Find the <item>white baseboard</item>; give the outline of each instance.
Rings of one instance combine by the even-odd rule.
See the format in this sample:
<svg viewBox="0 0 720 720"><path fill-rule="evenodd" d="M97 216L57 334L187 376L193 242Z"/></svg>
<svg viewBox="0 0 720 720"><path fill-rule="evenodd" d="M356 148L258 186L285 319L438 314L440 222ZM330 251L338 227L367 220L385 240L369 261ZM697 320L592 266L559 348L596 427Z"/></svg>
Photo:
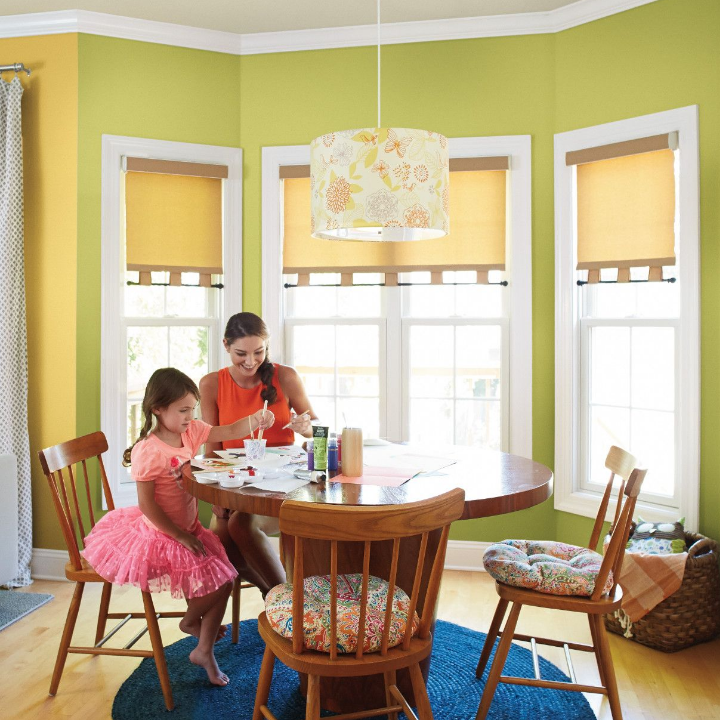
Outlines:
<svg viewBox="0 0 720 720"><path fill-rule="evenodd" d="M482 560L485 550L492 544L489 542L449 540L446 554L445 565L445 569L452 570L473 571L485 572Z"/></svg>
<svg viewBox="0 0 720 720"><path fill-rule="evenodd" d="M445 565L445 569L451 570L474 571L485 572L482 562L482 558L485 551L491 543L487 542L463 541L449 540L446 554ZM270 541L275 550L279 552L279 545L277 537L271 537Z"/></svg>
<svg viewBox="0 0 720 720"><path fill-rule="evenodd" d="M69 559L68 552L64 550L33 548L31 563L31 575L33 579L46 580L66 580L65 573L65 566Z"/></svg>
<svg viewBox="0 0 720 720"><path fill-rule="evenodd" d="M449 540L445 564L446 569L469 571L484 571L482 560L484 552L490 543L485 542L463 541ZM68 561L68 553L62 550L34 548L31 563L31 574L34 579L45 580L65 580L65 565ZM269 539L277 551L278 549L278 537Z"/></svg>

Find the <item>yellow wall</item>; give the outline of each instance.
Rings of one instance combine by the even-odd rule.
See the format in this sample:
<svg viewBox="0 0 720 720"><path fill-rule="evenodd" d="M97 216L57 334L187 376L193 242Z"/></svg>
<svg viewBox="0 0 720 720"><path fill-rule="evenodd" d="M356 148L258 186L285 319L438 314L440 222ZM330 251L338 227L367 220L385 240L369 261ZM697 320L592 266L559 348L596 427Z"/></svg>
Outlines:
<svg viewBox="0 0 720 720"><path fill-rule="evenodd" d="M78 71L77 33L53 36L0 39L0 63L5 64L21 62L34 71L29 78L21 77L25 92L22 99L23 122L25 213L25 264L28 343L29 406L28 413L33 482L33 505L34 547L57 547L57 522L36 454L39 449L76 435L76 410L77 184ZM8 81L12 74L4 73Z"/></svg>

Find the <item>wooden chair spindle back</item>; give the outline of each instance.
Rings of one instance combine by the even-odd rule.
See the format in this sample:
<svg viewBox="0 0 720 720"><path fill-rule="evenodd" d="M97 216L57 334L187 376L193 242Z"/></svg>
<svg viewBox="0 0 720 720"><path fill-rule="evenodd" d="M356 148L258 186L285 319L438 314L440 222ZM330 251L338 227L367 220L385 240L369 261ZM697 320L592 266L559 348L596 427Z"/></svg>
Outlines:
<svg viewBox="0 0 720 720"><path fill-rule="evenodd" d="M616 475L621 478L621 484L618 491L616 508L612 528L617 524L620 515L621 501L626 483L636 464L636 458L626 451L616 446L612 446L609 451L605 463L606 468L610 470L610 477L604 492L588 545L589 549L596 550L599 542L606 516Z"/></svg>
<svg viewBox="0 0 720 720"><path fill-rule="evenodd" d="M392 552L389 569L383 577L389 584L384 613L385 620L380 650L381 655L387 655L393 609L392 602L397 585L401 540L420 537L410 597L408 620L412 619L417 608L422 607L418 636L426 638L429 634L440 584L450 524L461 516L464 508L464 491L456 489L434 499L403 505L381 506L345 506L327 505L288 500L283 503L280 513L280 530L285 535L293 536L295 552L293 575L293 652L299 654L304 650L304 632L303 557L305 541L316 540L329 541L331 648L329 655L331 660L337 659L338 543L362 543L362 581L356 659L363 657L368 610L368 595L373 543L392 541ZM421 592L429 538L432 532L438 530L441 535L426 588ZM412 622L407 622L402 647L406 651L412 638Z"/></svg>
<svg viewBox="0 0 720 720"><path fill-rule="evenodd" d="M76 570L82 569L80 550L84 547L83 540L96 523L96 516L87 461L94 457L97 461L102 488L108 510L115 509L110 488L101 455L109 448L103 432L97 432L41 450L38 454L43 471L48 481L54 505L71 560ZM78 493L78 481L84 484L84 492ZM84 507L80 506L83 499Z"/></svg>
<svg viewBox="0 0 720 720"><path fill-rule="evenodd" d="M609 536L609 542L606 548L602 564L596 580L594 592L590 599L597 601L603 594L603 588L611 571L613 575L613 591L617 584L623 558L631 527L633 514L637 499L646 474L648 470L635 468L631 473L625 485L623 494L618 497L618 507L622 506L617 520L611 530Z"/></svg>

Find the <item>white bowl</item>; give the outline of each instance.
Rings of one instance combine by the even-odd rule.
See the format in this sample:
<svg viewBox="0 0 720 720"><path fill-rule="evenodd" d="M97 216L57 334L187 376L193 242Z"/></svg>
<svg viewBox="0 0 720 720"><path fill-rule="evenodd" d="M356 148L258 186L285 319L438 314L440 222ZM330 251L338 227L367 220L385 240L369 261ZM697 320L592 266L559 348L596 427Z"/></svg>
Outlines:
<svg viewBox="0 0 720 720"><path fill-rule="evenodd" d="M214 472L198 472L193 474L196 481L201 484L213 484L218 482L218 473Z"/></svg>
<svg viewBox="0 0 720 720"><path fill-rule="evenodd" d="M219 483L221 487L230 489L242 487L244 484L244 480L236 477L232 477L226 474L225 473L225 477L220 478Z"/></svg>

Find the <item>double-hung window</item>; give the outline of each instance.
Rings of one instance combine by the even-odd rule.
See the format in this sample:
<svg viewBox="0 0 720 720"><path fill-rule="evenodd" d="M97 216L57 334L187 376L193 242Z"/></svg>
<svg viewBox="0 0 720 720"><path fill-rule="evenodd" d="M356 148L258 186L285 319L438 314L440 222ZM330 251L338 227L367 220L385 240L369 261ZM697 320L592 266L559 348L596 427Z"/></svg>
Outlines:
<svg viewBox="0 0 720 720"><path fill-rule="evenodd" d="M334 428L359 424L368 436L422 443L441 442L508 450L531 456L531 414L529 137L450 139L450 235L444 239L414 243L350 243L310 238L310 187L307 148L265 148L263 159L263 219L264 297L263 314L277 340L272 345L273 357L297 367L319 418Z"/></svg>
<svg viewBox="0 0 720 720"><path fill-rule="evenodd" d="M136 440L144 422L141 404L148 379L157 368L176 367L196 381L219 366L223 318L240 307L240 247L239 202L241 157L240 150L105 136L103 144L102 388L101 399L102 428L108 439L110 457L106 464L116 505L121 506L135 502L135 485L121 465L122 452Z"/></svg>
<svg viewBox="0 0 720 720"><path fill-rule="evenodd" d="M685 516L688 527L697 526L699 469L699 317L697 112L691 107L556 135L556 508L593 517L607 478L603 462L611 444L629 450L648 471L640 499L639 514L648 519L673 519Z"/></svg>

